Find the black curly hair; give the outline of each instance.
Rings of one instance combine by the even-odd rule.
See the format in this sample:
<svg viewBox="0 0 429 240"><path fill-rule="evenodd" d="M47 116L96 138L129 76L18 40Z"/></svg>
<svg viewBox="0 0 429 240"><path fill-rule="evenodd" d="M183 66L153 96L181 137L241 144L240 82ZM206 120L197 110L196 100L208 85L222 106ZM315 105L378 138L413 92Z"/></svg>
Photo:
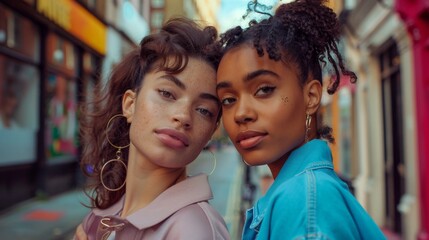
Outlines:
<svg viewBox="0 0 429 240"><path fill-rule="evenodd" d="M327 65L326 58L331 65L335 73L335 77L331 79L327 92L334 95L339 85L341 75L349 76L352 83L356 83L357 77L355 73L345 68L343 59L339 51L337 46L341 32L341 27L336 15L333 10L324 5L327 0L296 0L292 2L280 5L277 9L274 15L258 22L254 20L249 22L249 27L244 29L238 26L229 30L222 34L219 42L223 55L233 48L243 44L252 44L260 57L267 53L270 59L277 61L293 62L297 65L301 85L305 84L309 76L322 82L322 66ZM331 128L326 125L318 129L318 136L332 142L334 141ZM251 6L255 12L260 13L261 8L257 11L259 3L255 0L247 7Z"/></svg>

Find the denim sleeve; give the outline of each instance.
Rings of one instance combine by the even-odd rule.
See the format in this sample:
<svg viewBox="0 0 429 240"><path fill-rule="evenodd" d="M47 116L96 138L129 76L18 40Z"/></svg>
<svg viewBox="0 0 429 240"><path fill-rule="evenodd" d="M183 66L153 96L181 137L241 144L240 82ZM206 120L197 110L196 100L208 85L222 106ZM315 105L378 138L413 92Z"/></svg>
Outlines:
<svg viewBox="0 0 429 240"><path fill-rule="evenodd" d="M346 239L361 239L361 234L354 218L354 213L350 207L356 205L356 200L350 199L344 195L342 186L338 184L322 172L317 171L308 170L286 182L276 193L273 197L266 212L261 229L265 231L259 232L258 239Z"/></svg>
<svg viewBox="0 0 429 240"><path fill-rule="evenodd" d="M306 201L307 189L305 177L301 176L300 177L296 177L282 185L271 199L262 222L261 230L258 235L258 239L301 239L301 236L305 236L306 232L307 214L307 205Z"/></svg>

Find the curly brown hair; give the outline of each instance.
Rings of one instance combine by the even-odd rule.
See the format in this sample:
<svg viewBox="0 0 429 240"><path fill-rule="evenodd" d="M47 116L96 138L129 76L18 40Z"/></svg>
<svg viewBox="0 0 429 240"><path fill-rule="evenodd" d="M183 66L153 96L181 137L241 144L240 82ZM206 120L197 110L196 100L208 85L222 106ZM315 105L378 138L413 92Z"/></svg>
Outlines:
<svg viewBox="0 0 429 240"><path fill-rule="evenodd" d="M91 207L102 209L108 208L119 200L125 192L125 188L112 192L104 188L100 179L102 166L111 159L116 158L116 149L110 145L108 140L117 146L125 146L129 144L129 124L123 119L118 118L111 121L108 127L109 120L114 116L122 113L122 97L126 90L131 89L138 93L146 74L151 71L158 70L173 74L181 73L186 67L190 56L206 62L216 70L218 66L220 54L212 47L217 38L217 32L215 28L210 26L204 28L193 21L185 18L174 18L165 23L160 32L145 37L141 42L139 48L132 50L113 70L106 86L98 85L99 94L96 94L94 101L83 106L80 121L81 137L83 150L81 161L81 168L85 175L91 179L87 193L91 201ZM109 186L119 187L125 181L126 171L120 164L108 164L103 170L103 182ZM122 158L127 165L128 149L123 149ZM222 114L218 114L218 122Z"/></svg>
<svg viewBox="0 0 429 240"><path fill-rule="evenodd" d="M277 61L281 60L285 62L294 63L298 70L301 85L303 86L310 76L318 80L322 83L322 66L327 65L326 58L334 70L335 75L327 89L328 94L334 94L338 88L341 74L349 76L352 83L356 83L357 77L353 71L346 70L343 59L338 49L338 43L341 32L341 27L336 15L333 10L323 4L327 1L325 0L297 0L290 3L280 5L275 12L274 16L271 16L258 22L254 20L250 21L249 26L244 29L239 26L231 29L222 34L219 43L224 54L231 49L243 44L252 44L260 57L267 53L270 59ZM323 126L318 129L318 137L324 138L333 143L332 129L328 126ZM257 0L248 5L253 7L253 11L259 12Z"/></svg>

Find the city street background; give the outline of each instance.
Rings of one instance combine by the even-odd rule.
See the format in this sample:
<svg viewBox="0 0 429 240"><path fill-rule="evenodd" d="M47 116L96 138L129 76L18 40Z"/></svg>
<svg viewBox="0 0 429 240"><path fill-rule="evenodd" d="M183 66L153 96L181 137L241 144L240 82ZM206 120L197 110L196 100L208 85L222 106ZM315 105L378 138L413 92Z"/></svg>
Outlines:
<svg viewBox="0 0 429 240"><path fill-rule="evenodd" d="M95 86L106 82L113 67L148 34L159 31L163 23L172 17L185 16L205 25L215 26L222 33L234 26L247 26L250 20L268 17L254 10L273 14L277 6L290 0L261 0L255 10L253 0L0 0L0 239L71 239L76 227L89 210L83 205L89 203L82 190L86 181L79 167L81 148L79 141L79 104L93 100ZM335 170L349 185L353 194L384 232L389 240L429 240L429 123L429 15L428 0L327 0L325 4L337 14L342 29L338 50L343 55L346 66L357 74L358 80L353 85L344 75L336 95L324 94L319 112L318 122L332 126L336 144L330 144ZM266 191L273 179L265 167L247 167L229 141L221 125L209 147L216 155L216 169L209 178L215 198L210 202L224 217L233 239L240 239L244 211ZM196 161L189 166L189 175L211 171L214 162L211 154L205 149ZM324 68L323 85L328 86L334 74Z"/></svg>

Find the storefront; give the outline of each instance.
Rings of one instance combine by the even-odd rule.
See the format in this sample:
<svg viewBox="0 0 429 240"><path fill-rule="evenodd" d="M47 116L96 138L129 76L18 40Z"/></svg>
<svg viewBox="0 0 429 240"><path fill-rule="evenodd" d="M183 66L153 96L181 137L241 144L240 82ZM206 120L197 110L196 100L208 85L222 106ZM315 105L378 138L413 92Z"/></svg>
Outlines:
<svg viewBox="0 0 429 240"><path fill-rule="evenodd" d="M89 101L93 94L94 85L98 83L101 65L106 53L107 27L83 6L71 0L28 0L24 1L8 1L0 4L0 114L1 118L0 131L0 196L0 210L18 202L38 195L43 196L56 194L73 188L81 184L80 170L78 165L79 155L79 128L78 119L80 102Z"/></svg>

